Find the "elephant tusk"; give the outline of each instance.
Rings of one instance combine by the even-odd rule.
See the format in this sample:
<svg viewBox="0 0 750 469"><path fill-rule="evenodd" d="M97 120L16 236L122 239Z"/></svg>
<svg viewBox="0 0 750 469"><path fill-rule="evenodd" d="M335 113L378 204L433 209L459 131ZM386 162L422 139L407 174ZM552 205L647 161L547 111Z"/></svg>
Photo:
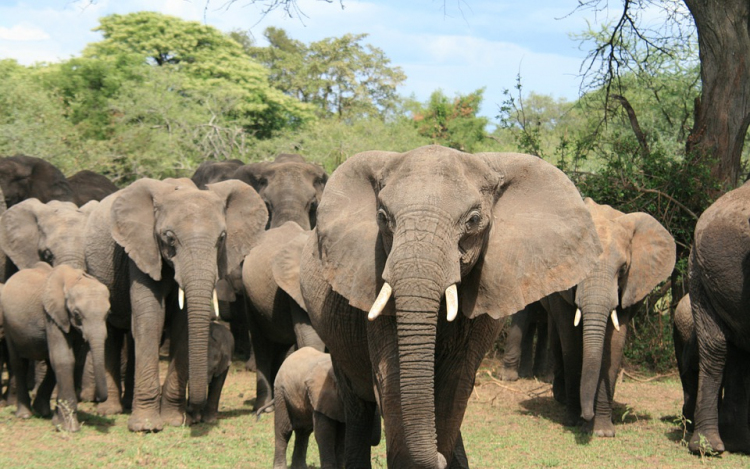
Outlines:
<svg viewBox="0 0 750 469"><path fill-rule="evenodd" d="M178 288L178 304L180 309L183 309L185 300L185 296L184 291L182 288Z"/></svg>
<svg viewBox="0 0 750 469"><path fill-rule="evenodd" d="M218 301L217 292L214 288L213 293L212 300L215 317L219 318L219 305Z"/></svg>
<svg viewBox="0 0 750 469"><path fill-rule="evenodd" d="M445 292L445 296L447 311L447 319L450 323L457 317L458 309L458 303L457 288L456 284L453 284L447 288Z"/></svg>
<svg viewBox="0 0 750 469"><path fill-rule="evenodd" d="M581 312L580 308L579 307L576 311L574 321L574 327L577 327L580 323L582 313Z"/></svg>
<svg viewBox="0 0 750 469"><path fill-rule="evenodd" d="M386 282L383 286L370 311L368 315L368 320L372 321L378 317L382 312L391 296L392 292L391 286Z"/></svg>
<svg viewBox="0 0 750 469"><path fill-rule="evenodd" d="M611 318L615 329L619 332L620 330L620 325L619 323L616 309L613 309L611 314Z"/></svg>

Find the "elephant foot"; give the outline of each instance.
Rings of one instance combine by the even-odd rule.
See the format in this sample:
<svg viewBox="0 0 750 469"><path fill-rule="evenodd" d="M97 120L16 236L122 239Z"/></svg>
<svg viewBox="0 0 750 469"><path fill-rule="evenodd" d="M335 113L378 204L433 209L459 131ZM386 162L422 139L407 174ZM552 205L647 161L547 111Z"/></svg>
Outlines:
<svg viewBox="0 0 750 469"><path fill-rule="evenodd" d="M96 408L96 413L102 416L106 416L118 414L123 414L123 408L120 402L116 402L119 400L109 397L106 401L98 404Z"/></svg>
<svg viewBox="0 0 750 469"><path fill-rule="evenodd" d="M218 411L216 410L205 410L202 416L202 422L209 424L216 424L218 420Z"/></svg>
<svg viewBox="0 0 750 469"><path fill-rule="evenodd" d="M688 447L692 453L701 454L710 454L721 453L725 451L725 446L717 431L703 432L697 429L693 434L689 442Z"/></svg>
<svg viewBox="0 0 750 469"><path fill-rule="evenodd" d="M179 409L170 408L166 409L162 408L161 417L163 421L166 425L175 426L173 427L189 426L193 423L193 419L186 412Z"/></svg>
<svg viewBox="0 0 750 469"><path fill-rule="evenodd" d="M27 419L31 418L33 414L32 413L31 409L25 406L18 406L16 411L15 414L17 418L26 419Z"/></svg>
<svg viewBox="0 0 750 469"><path fill-rule="evenodd" d="M720 426L720 434L726 451L734 453L741 453L750 454L750 433L746 427L735 431L733 428L727 431L722 431L723 427Z"/></svg>
<svg viewBox="0 0 750 469"><path fill-rule="evenodd" d="M519 379L519 375L516 369L504 367L497 371L497 378L502 381L516 381Z"/></svg>
<svg viewBox="0 0 750 469"><path fill-rule="evenodd" d="M53 417L52 422L55 427L63 431L72 432L76 432L80 431L81 426L77 418L77 412L65 412L59 407L58 407Z"/></svg>
<svg viewBox="0 0 750 469"><path fill-rule="evenodd" d="M613 422L609 419L596 419L595 417L593 425L593 434L598 437L604 437L611 438L615 436L615 428Z"/></svg>
<svg viewBox="0 0 750 469"><path fill-rule="evenodd" d="M50 404L46 399L35 399L33 405L34 412L38 415L46 418L51 416L52 412Z"/></svg>
<svg viewBox="0 0 750 469"><path fill-rule="evenodd" d="M553 394L554 399L558 402L562 404L567 404L567 397L564 383L559 380L554 380L553 378L552 384L553 384L552 388Z"/></svg>
<svg viewBox="0 0 750 469"><path fill-rule="evenodd" d="M163 430L164 422L160 414L154 410L135 410L128 420L128 430L135 432L157 432Z"/></svg>
<svg viewBox="0 0 750 469"><path fill-rule="evenodd" d="M95 400L95 388L93 387L86 387L82 389L81 390L79 396L79 402L94 402Z"/></svg>

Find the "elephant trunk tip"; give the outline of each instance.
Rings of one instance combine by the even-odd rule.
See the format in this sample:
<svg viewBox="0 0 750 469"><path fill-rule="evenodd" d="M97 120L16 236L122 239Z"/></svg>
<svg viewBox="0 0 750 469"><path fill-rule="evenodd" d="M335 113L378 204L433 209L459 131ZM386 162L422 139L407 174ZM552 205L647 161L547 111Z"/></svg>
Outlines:
<svg viewBox="0 0 750 469"><path fill-rule="evenodd" d="M588 422L592 420L593 419L595 415L593 409L594 408L585 408L582 410L582 414L581 416L584 420Z"/></svg>
<svg viewBox="0 0 750 469"><path fill-rule="evenodd" d="M107 401L108 397L108 393L106 388L102 390L97 388L96 391L96 401L101 403Z"/></svg>

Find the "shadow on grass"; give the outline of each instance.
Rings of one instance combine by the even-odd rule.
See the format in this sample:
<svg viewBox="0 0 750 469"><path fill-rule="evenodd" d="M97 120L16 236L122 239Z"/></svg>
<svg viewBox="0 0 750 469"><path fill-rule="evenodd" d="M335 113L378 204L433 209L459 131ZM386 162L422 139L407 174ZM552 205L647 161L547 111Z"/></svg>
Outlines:
<svg viewBox="0 0 750 469"><path fill-rule="evenodd" d="M80 423L87 426L92 427L99 433L109 433L111 427L115 426L115 419L78 410L78 418Z"/></svg>
<svg viewBox="0 0 750 469"><path fill-rule="evenodd" d="M228 420L248 415L254 414L253 410L249 408L245 408L241 409L234 409L226 411L220 411L217 423L199 423L190 426L190 431L191 437L202 437L207 435L216 428L218 428L221 421Z"/></svg>

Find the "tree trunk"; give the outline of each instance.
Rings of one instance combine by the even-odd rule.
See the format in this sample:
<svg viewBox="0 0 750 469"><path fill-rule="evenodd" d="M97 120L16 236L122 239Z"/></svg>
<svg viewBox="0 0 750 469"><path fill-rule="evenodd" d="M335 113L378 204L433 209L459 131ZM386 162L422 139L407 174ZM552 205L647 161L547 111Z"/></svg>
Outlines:
<svg viewBox="0 0 750 469"><path fill-rule="evenodd" d="M745 136L750 120L750 34L749 29L750 3L745 0L727 0L720 2L705 0L684 0L694 19L698 33L701 67L702 92L700 100L696 100L695 121L686 145L687 156L695 161L704 161L713 158L712 175L720 185L720 194L736 186L739 178L740 162Z"/></svg>

